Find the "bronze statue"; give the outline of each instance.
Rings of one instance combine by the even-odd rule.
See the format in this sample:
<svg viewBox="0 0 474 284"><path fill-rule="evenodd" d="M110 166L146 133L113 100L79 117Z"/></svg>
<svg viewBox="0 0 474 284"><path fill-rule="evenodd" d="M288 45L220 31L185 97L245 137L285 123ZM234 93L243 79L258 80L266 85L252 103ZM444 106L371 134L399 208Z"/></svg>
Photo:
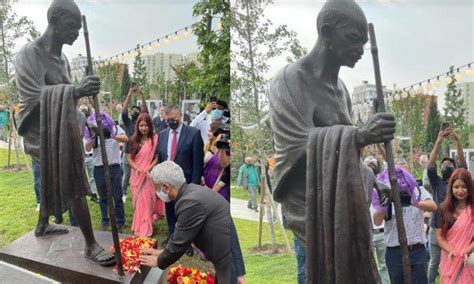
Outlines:
<svg viewBox="0 0 474 284"><path fill-rule="evenodd" d="M274 174L276 178L275 199L282 203L282 209L290 228L306 247L307 283L376 283L380 281L371 250L371 224L369 212L370 195L374 184L374 175L360 160L360 149L369 144L380 143L393 139L395 130L394 116L388 113L377 113L369 119L365 126L359 129L354 126L351 118L352 108L349 92L338 75L341 66L354 67L364 52L364 45L368 40L367 20L362 10L354 1L326 1L317 18L318 39L313 49L298 61L287 66L276 75L270 88L270 116L276 151L276 165Z"/></svg>
<svg viewBox="0 0 474 284"><path fill-rule="evenodd" d="M54 0L47 12L48 26L44 34L36 40L24 46L16 55L16 80L19 94L20 108L18 115L19 134L24 138L25 150L33 159L41 164L41 194L39 219L35 232L37 237L53 234L63 234L68 232L66 227L49 223L49 216L57 213L62 214L70 207L85 239L85 257L103 265L110 265L116 262L114 256L99 246L95 239L85 196L90 193L84 169L84 153L80 127L77 117L76 102L81 97L98 95L101 81L95 76L86 76L78 86L72 85L70 78L70 65L62 50L64 44L72 45L77 38L81 27L81 13L77 5L71 0Z"/></svg>

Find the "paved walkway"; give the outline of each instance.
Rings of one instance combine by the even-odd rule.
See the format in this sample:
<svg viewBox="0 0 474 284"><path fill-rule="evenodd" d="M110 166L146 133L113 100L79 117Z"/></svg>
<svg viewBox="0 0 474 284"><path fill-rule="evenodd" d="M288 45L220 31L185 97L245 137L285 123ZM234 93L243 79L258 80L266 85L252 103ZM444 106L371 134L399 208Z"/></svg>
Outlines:
<svg viewBox="0 0 474 284"><path fill-rule="evenodd" d="M259 213L247 208L247 203L248 201L246 200L231 198L231 214L233 218L237 218L242 219L254 221L259 221ZM267 223L267 218L266 213L263 218L263 222ZM278 209L278 214L280 214L280 219L281 217L281 210Z"/></svg>

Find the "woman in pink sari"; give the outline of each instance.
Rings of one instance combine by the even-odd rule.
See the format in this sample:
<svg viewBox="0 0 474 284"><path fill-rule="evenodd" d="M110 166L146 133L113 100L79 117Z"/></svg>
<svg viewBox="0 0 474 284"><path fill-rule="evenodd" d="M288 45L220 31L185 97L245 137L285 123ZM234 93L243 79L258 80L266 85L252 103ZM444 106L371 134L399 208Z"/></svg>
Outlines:
<svg viewBox="0 0 474 284"><path fill-rule="evenodd" d="M436 216L436 227L435 232L439 246L442 250L441 257L440 266L441 284L469 284L474 283L474 267L468 264L467 259L474 249L474 201L473 182L470 174L466 169L460 168L454 171L450 179L445 200L441 205Z"/></svg>
<svg viewBox="0 0 474 284"><path fill-rule="evenodd" d="M138 118L135 127L135 131L127 148L129 164L132 169L131 174L131 185L132 201L134 210L132 226L132 230L135 235L148 237L152 236L153 232L152 222L157 220L164 215L164 203L156 196L153 183L148 175L151 170L158 162L155 152L155 148L158 142L158 135L153 133L153 124L150 116L146 113L142 113Z"/></svg>

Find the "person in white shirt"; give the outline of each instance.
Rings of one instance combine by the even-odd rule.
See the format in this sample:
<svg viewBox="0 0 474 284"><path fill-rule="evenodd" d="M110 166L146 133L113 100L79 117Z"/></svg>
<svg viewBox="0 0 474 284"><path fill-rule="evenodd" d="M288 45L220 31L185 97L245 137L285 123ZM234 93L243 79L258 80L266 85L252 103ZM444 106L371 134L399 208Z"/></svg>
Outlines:
<svg viewBox="0 0 474 284"><path fill-rule="evenodd" d="M91 197L91 201L95 203L99 203L99 201L97 195L97 189L95 183L93 174L94 166L93 152L92 149L88 152L86 148L87 140L84 136L83 138L83 142L85 153L85 163L84 161L87 176L89 185L92 193ZM80 105L79 109L84 115L86 119L90 116L90 112L89 107L85 105ZM84 127L88 127L87 123L85 121L84 126Z"/></svg>
<svg viewBox="0 0 474 284"><path fill-rule="evenodd" d="M208 103L205 109L198 115L192 121L189 126L197 128L200 130L202 139L204 141L208 141L208 133L211 127L211 123L214 121L218 121L222 120L223 116L224 110L228 108L228 104L224 101L220 100L215 100L217 101L212 101Z"/></svg>
<svg viewBox="0 0 474 284"><path fill-rule="evenodd" d="M114 201L117 221L117 228L120 234L125 223L124 207L122 197L122 170L120 166L121 161L120 148L120 142L127 142L128 140L124 130L115 124L111 117L105 112L101 112L108 161L110 172L112 188L112 193ZM86 146L87 151L93 151L94 169L94 177L99 195L100 199L100 205L102 217L102 224L101 229L105 231L108 227L109 223L108 212L107 195L105 183L104 169L102 160L102 156L99 139L94 133L87 131L86 136L87 141ZM89 125L96 125L95 116L93 115L88 118Z"/></svg>

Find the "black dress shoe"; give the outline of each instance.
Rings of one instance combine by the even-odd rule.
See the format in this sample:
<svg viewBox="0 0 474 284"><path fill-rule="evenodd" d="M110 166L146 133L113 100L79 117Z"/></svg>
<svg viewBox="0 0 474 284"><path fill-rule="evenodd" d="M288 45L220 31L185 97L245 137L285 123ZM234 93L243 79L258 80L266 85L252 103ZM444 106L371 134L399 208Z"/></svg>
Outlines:
<svg viewBox="0 0 474 284"><path fill-rule="evenodd" d="M98 204L99 204L99 200L96 194L92 194L90 200L95 203Z"/></svg>
<svg viewBox="0 0 474 284"><path fill-rule="evenodd" d="M103 223L101 226L101 231L107 231L109 224L107 223Z"/></svg>
<svg viewBox="0 0 474 284"><path fill-rule="evenodd" d="M192 257L194 255L194 251L192 247L190 246L189 246L186 252L186 255L190 257Z"/></svg>

